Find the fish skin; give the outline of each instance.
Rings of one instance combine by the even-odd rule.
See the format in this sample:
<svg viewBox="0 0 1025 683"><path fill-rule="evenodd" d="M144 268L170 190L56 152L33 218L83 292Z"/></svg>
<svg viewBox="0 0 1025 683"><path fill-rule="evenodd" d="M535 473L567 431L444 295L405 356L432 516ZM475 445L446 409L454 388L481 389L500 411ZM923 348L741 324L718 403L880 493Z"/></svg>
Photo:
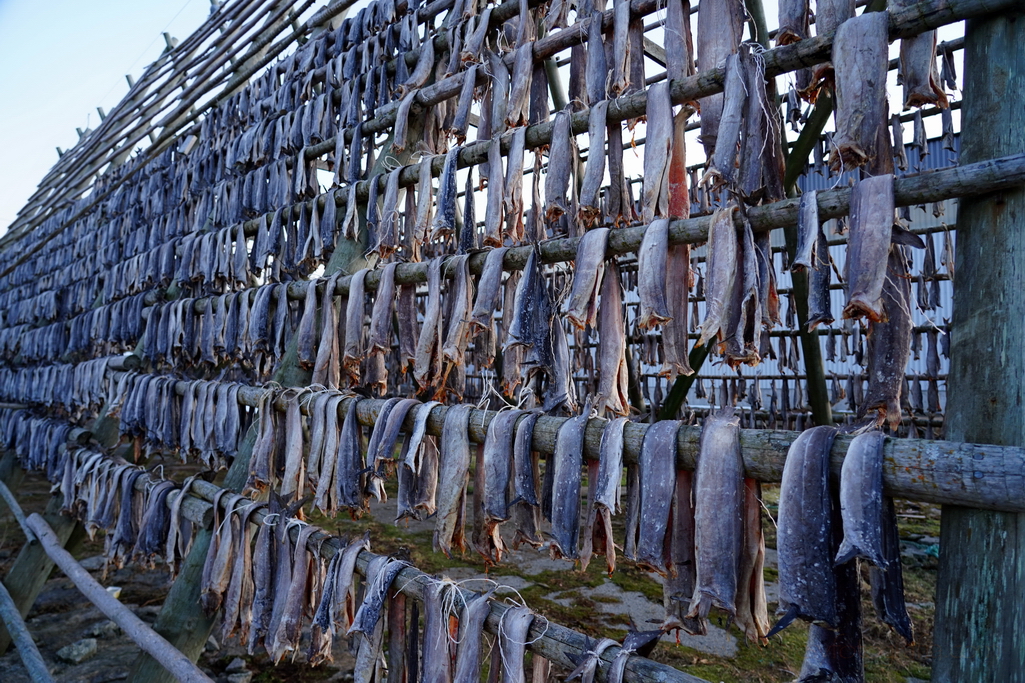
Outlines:
<svg viewBox="0 0 1025 683"><path fill-rule="evenodd" d="M734 206L728 206L716 211L712 218L709 234L705 292L706 300L706 316L700 327L700 335L696 345L701 346L717 335L724 336L729 318L729 310L738 268L739 250L733 220Z"/></svg>
<svg viewBox="0 0 1025 683"><path fill-rule="evenodd" d="M321 335L318 346L311 380L313 384L321 384L330 389L337 389L340 383L340 349L338 337L338 315L334 302L334 294L340 273L338 273L326 281L323 297L321 303Z"/></svg>
<svg viewBox="0 0 1025 683"><path fill-rule="evenodd" d="M494 320L494 313L497 309L502 288L503 263L508 247L499 247L489 251L485 259L484 267L477 285L477 293L473 309L470 316L470 326L471 336L484 332L494 335L495 331ZM488 365L494 361L493 355L489 360Z"/></svg>
<svg viewBox="0 0 1025 683"><path fill-rule="evenodd" d="M514 443L516 436L516 423L527 411L514 410L501 412L494 417L488 427L483 453L484 489L484 510L487 520L495 527L500 523L509 520L509 494L512 474Z"/></svg>
<svg viewBox="0 0 1025 683"><path fill-rule="evenodd" d="M441 177L436 201L437 205L437 211L432 225L430 239L445 239L454 234L456 222L457 181L456 174L458 163L458 155L462 148L458 146L454 146L447 152Z"/></svg>
<svg viewBox="0 0 1025 683"><path fill-rule="evenodd" d="M441 550L450 558L454 547L464 551L465 547L462 525L465 514L466 491L470 461L470 450L468 429L470 412L473 406L467 405L451 406L446 414L442 438L439 466L438 512L433 541L434 550Z"/></svg>
<svg viewBox="0 0 1025 683"><path fill-rule="evenodd" d="M630 43L629 39L630 9L628 0L615 0L613 8L613 41L611 79L609 93L611 97L617 97L626 92L630 85Z"/></svg>
<svg viewBox="0 0 1025 683"><path fill-rule="evenodd" d="M409 371L409 366L415 362L416 356L416 351L419 335L416 305L416 285L403 285L398 288L397 311L399 347L400 371L404 374Z"/></svg>
<svg viewBox="0 0 1025 683"><path fill-rule="evenodd" d="M524 126L529 123L529 98L534 63L531 43L525 43L517 46L513 54L513 68L510 81L511 87L507 106L506 125L511 128L519 126Z"/></svg>
<svg viewBox="0 0 1025 683"><path fill-rule="evenodd" d="M565 678L567 682L578 678L583 683L594 683L596 673L601 661L601 656L609 647L619 645L616 641L609 638L602 638L595 642L585 636L585 652L581 655L571 655L567 651L566 655L578 666Z"/></svg>
<svg viewBox="0 0 1025 683"><path fill-rule="evenodd" d="M220 608L230 576L230 572L236 546L235 540L239 534L240 527L238 519L231 508L238 496L229 492L229 502L224 503L225 509L223 517L219 512L225 494L223 490L214 497L214 528L210 546L203 569L200 601L205 612L212 617Z"/></svg>
<svg viewBox="0 0 1025 683"><path fill-rule="evenodd" d="M835 564L844 564L855 558L864 558L879 568L887 565L883 557L882 522L882 474L884 434L875 431L858 434L849 445L842 467L840 481L840 504L844 530L843 541L836 555Z"/></svg>
<svg viewBox="0 0 1025 683"><path fill-rule="evenodd" d="M326 571L318 605L311 622L311 636L307 659L310 666L316 666L323 663L333 661L332 647L334 635L334 629L330 619L330 611L334 598L336 587L336 579L342 556L342 551L336 551L330 560Z"/></svg>
<svg viewBox="0 0 1025 683"><path fill-rule="evenodd" d="M919 107L929 104L944 108L949 108L949 102L941 84L940 77L936 64L937 32L931 29L915 36L901 39L899 58L903 82L904 108Z"/></svg>
<svg viewBox="0 0 1025 683"><path fill-rule="evenodd" d="M630 656L636 654L642 656L647 656L662 635L662 631L658 630L638 632L631 629L623 641L621 648L617 653L607 675L607 683L623 683L625 668Z"/></svg>
<svg viewBox="0 0 1025 683"><path fill-rule="evenodd" d="M791 266L792 271L801 271L807 269L814 269L817 265L817 244L821 233L818 210L817 190L808 190L801 195L798 214L798 246L796 254Z"/></svg>
<svg viewBox="0 0 1025 683"><path fill-rule="evenodd" d="M490 593L486 594L477 594L467 600L459 616L459 643L456 655L453 683L479 683L482 664L481 659L481 653L483 642L484 623L490 612Z"/></svg>
<svg viewBox="0 0 1025 683"><path fill-rule="evenodd" d="M495 137L488 146L488 179L484 234L483 241L484 245L499 248L503 247L503 230L504 218L503 213L504 201L505 175L503 167L500 138Z"/></svg>
<svg viewBox="0 0 1025 683"><path fill-rule="evenodd" d="M752 366L758 365L760 359L758 349L762 327L760 317L762 308L758 299L759 289L758 274L759 276L758 257L750 224L745 218L743 222L741 246L741 268L737 275L728 320L727 334L724 345L726 361L731 368L736 368L742 363Z"/></svg>
<svg viewBox="0 0 1025 683"><path fill-rule="evenodd" d="M399 572L411 565L401 560L393 560L383 557L384 561L372 577L368 571L366 591L361 605L356 613L352 624L347 631L346 635L360 634L366 639L371 639L384 609L385 600L391 590L391 586Z"/></svg>
<svg viewBox="0 0 1025 683"><path fill-rule="evenodd" d="M302 624L305 605L309 603L311 564L314 560L314 555L310 553L307 547L310 538L318 529L311 525L306 525L300 531L295 545L292 563L292 575L278 628L275 634L273 645L269 652L273 661L278 664L285 655L298 649L302 630Z"/></svg>
<svg viewBox="0 0 1025 683"><path fill-rule="evenodd" d="M585 414L568 419L560 426L556 439L554 458L554 475L550 515L552 540L551 553L553 558L578 559L579 555L581 466L583 457L584 436L587 424L589 410L585 410Z"/></svg>
<svg viewBox="0 0 1025 683"><path fill-rule="evenodd" d="M889 119L886 86L888 66L888 11L866 13L845 21L837 27L832 48L832 62L835 73L836 113L836 133L833 138L830 167L833 171L853 169L867 164L871 168L876 162L877 155L889 161L887 126Z"/></svg>
<svg viewBox="0 0 1025 683"><path fill-rule="evenodd" d="M638 254L638 292L640 299L640 311L636 325L643 331L671 320L666 299L666 261L668 250L668 233L669 223L668 219L659 219L650 223L645 232Z"/></svg>
<svg viewBox="0 0 1025 683"><path fill-rule="evenodd" d="M669 544L667 537L671 525L670 516L676 481L675 475L676 436L680 423L670 420L664 420L649 425L642 442L639 462L640 492L641 496L637 556L638 565L663 576L670 575L676 571L668 555Z"/></svg>
<svg viewBox="0 0 1025 683"><path fill-rule="evenodd" d="M423 390L430 390L437 378L433 376L434 360L441 355L440 343L441 331L440 333L442 299L441 292L441 270L443 262L443 256L431 261L428 268L428 288L429 294L427 306L416 350L416 357L414 365L414 379Z"/></svg>
<svg viewBox="0 0 1025 683"><path fill-rule="evenodd" d="M593 505L589 508L584 540L584 548L580 554L584 570L589 562L592 554L605 555L608 575L613 574L616 564L616 548L613 538L611 516L620 512L620 485L623 463L623 439L625 426L628 421L626 417L618 417L607 422L601 436L599 460L594 484Z"/></svg>
<svg viewBox="0 0 1025 683"><path fill-rule="evenodd" d="M899 425L902 417L901 399L906 369L909 359L913 328L911 313L911 287L904 247L894 244L890 248L887 260L887 269L881 295L882 307L888 319L884 322L870 322L867 341L868 371L868 387L864 398L858 409L859 416L864 416L873 410L877 411L876 423L880 424L885 420L894 431Z"/></svg>
<svg viewBox="0 0 1025 683"><path fill-rule="evenodd" d="M791 445L784 468L780 492L780 504L777 522L777 539L780 594L778 614L786 614L769 633L769 637L784 628L795 616L833 629L837 624L836 600L837 590L833 571L832 514L829 490L829 452L838 430L833 427L819 426L801 433Z"/></svg>
<svg viewBox="0 0 1025 683"><path fill-rule="evenodd" d="M887 312L883 306L882 295L886 277L894 214L893 175L883 175L866 178L855 184L852 190L849 227L847 264L848 300L843 312L844 319L866 316L871 322L884 322L887 318Z"/></svg>
<svg viewBox="0 0 1025 683"><path fill-rule="evenodd" d="M386 424L377 443L377 447L372 453L368 447L368 459L374 471L374 475L383 479L386 473L387 464L394 461L393 455L399 434L410 410L423 404L417 399L399 399L388 414Z"/></svg>
<svg viewBox="0 0 1025 683"><path fill-rule="evenodd" d="M716 67L722 64L730 54L735 53L742 39L744 10L742 3L737 0L714 0L698 6L698 16L696 32L696 49L697 69L702 72ZM699 100L701 114L701 129L699 140L705 149L706 158L712 158L716 145L722 114L724 98L723 92Z"/></svg>
<svg viewBox="0 0 1025 683"><path fill-rule="evenodd" d="M417 205L415 228L412 238L411 250L415 260L420 261L420 247L426 238L428 230L433 220L433 194L432 175L431 171L434 155L425 155L418 164ZM351 203L355 197L350 197Z"/></svg>
<svg viewBox="0 0 1025 683"><path fill-rule="evenodd" d="M341 431L335 469L336 496L339 506L348 509L353 516L358 517L365 511L365 502L362 491L365 465L363 453L363 434L357 415L359 399L353 398L348 406Z"/></svg>
<svg viewBox="0 0 1025 683"><path fill-rule="evenodd" d="M625 512L625 540L623 548L625 558L633 561L637 560L637 543L640 519L640 483L638 467L637 463L628 463L627 467L626 488L626 494L627 504Z"/></svg>
<svg viewBox="0 0 1025 683"><path fill-rule="evenodd" d="M737 573L743 533L742 516L744 467L739 444L739 418L731 408L725 408L706 417L702 428L699 454L694 483L696 577L693 600L687 618L697 618L702 632L710 609L714 606L726 611L732 620L736 614Z"/></svg>
<svg viewBox="0 0 1025 683"><path fill-rule="evenodd" d="M332 394L327 399L324 410L325 414L323 455L318 479L315 490L314 505L324 513L333 517L337 508L336 480L338 447L340 442L340 431L338 421L338 409L344 394Z"/></svg>
<svg viewBox="0 0 1025 683"><path fill-rule="evenodd" d="M577 155L575 140L572 134L570 110L556 112L551 138L547 174L545 180L545 217L548 222L556 221L561 216L569 211L569 195L570 182Z"/></svg>
<svg viewBox="0 0 1025 683"><path fill-rule="evenodd" d="M254 594L252 542L253 535L252 526L252 515L257 511L266 507L267 503L250 503L239 514L240 528L230 580L225 594L223 619L219 633L222 640L227 639L234 631L237 625L241 625L239 640L242 644L248 640L248 631L251 623L252 603Z"/></svg>
<svg viewBox="0 0 1025 683"><path fill-rule="evenodd" d="M807 323L809 331L813 330L821 324L830 324L835 321L831 309L831 286L832 270L828 243L821 226L815 247L816 251L814 265L808 273L808 316Z"/></svg>
<svg viewBox="0 0 1025 683"><path fill-rule="evenodd" d="M506 172L503 188L503 211L505 218L505 225L504 234L515 243L523 240L523 160L526 141L526 127L518 127L513 132L506 158Z"/></svg>
<svg viewBox="0 0 1025 683"><path fill-rule="evenodd" d="M575 412L577 408L577 400L576 389L572 374L571 358L567 335L561 321L552 320L550 325L552 341L552 363L548 371L548 381L544 395L543 408L546 412L551 412L558 408L564 406L569 412Z"/></svg>
<svg viewBox="0 0 1025 683"><path fill-rule="evenodd" d="M609 264L602 282L598 325L599 337L599 374L598 394L595 407L600 415L607 411L621 416L629 414L628 373L626 358L626 340L622 301L622 287L618 265L613 259Z"/></svg>
<svg viewBox="0 0 1025 683"><path fill-rule="evenodd" d="M579 220L586 226L592 225L597 219L601 212L600 199L600 191L605 171L605 154L589 155L584 170L578 202L578 212ZM589 141L589 149L601 150L605 149L606 133L607 127L606 120L609 101L604 99L594 104L589 111L588 137Z"/></svg>
<svg viewBox="0 0 1025 683"><path fill-rule="evenodd" d="M646 108L647 134L651 142L644 145L642 200L642 221L649 224L656 216L669 217L669 187L670 161L674 136L672 104L670 97L668 80L653 84L648 90Z"/></svg>
<svg viewBox="0 0 1025 683"><path fill-rule="evenodd" d="M897 521L893 499L885 496L882 502L881 520L883 565L870 568L869 574L873 604L880 618L905 640L908 646L914 645L914 629L905 604L904 588Z"/></svg>
<svg viewBox="0 0 1025 683"><path fill-rule="evenodd" d="M525 651L525 645L528 640L529 631L534 619L534 614L526 607L514 606L506 610L501 617L498 642L503 664L502 683L525 683L524 661Z"/></svg>
<svg viewBox="0 0 1025 683"><path fill-rule="evenodd" d="M762 505L760 484L755 479L745 478L744 519L744 529L741 559L739 567L736 623L750 642L767 644L766 635L770 629L764 581L764 566L765 546L761 520Z"/></svg>
<svg viewBox="0 0 1025 683"><path fill-rule="evenodd" d="M473 307L473 283L469 271L468 254L461 254L453 257L451 261L455 276L450 291L450 318L448 323L446 336L442 351L445 360L457 366L463 366L465 362L465 354L469 338L471 315Z"/></svg>
<svg viewBox="0 0 1025 683"><path fill-rule="evenodd" d="M726 57L722 112L719 117L715 146L706 170L701 180L702 184L714 189L722 187L733 187L736 179L739 148L741 141L741 131L744 124L744 111L748 96L748 61L749 51L745 44L741 44L738 50Z"/></svg>
<svg viewBox="0 0 1025 683"><path fill-rule="evenodd" d="M304 494L306 484L304 450L303 427L298 393L294 393L286 399L285 432L285 444L284 451L285 465L281 483L280 494L286 498L301 498Z"/></svg>
<svg viewBox="0 0 1025 683"><path fill-rule="evenodd" d="M424 618L422 664L422 683L452 683L451 658L449 652L448 627L448 618L443 606L445 594L450 589L447 583L436 581L429 584L424 591Z"/></svg>
<svg viewBox="0 0 1025 683"><path fill-rule="evenodd" d="M385 354L391 352L392 320L392 314L395 303L395 273L398 263L389 263L381 270L377 288L377 292L372 310L369 335L369 351L372 355L376 353Z"/></svg>
<svg viewBox="0 0 1025 683"><path fill-rule="evenodd" d="M598 309L596 296L602 285L609 232L609 228L595 228L584 233L578 242L571 294L564 304L563 313L576 329L583 329L588 326L594 327L597 321Z"/></svg>
<svg viewBox="0 0 1025 683"><path fill-rule="evenodd" d="M333 598L329 610L330 619L333 632L341 631L346 632L352 625L356 610L355 601L355 588L353 582L356 565L360 551L370 550L369 531L361 537L353 538L341 552L341 559L334 578Z"/></svg>
<svg viewBox="0 0 1025 683"><path fill-rule="evenodd" d="M274 533L275 557L276 563L273 571L272 602L269 620L263 644L271 659L275 659L275 644L282 618L288 607L288 596L293 576L293 564L295 549L288 531L289 526L295 523L295 519L289 519L284 510L274 526Z"/></svg>
<svg viewBox="0 0 1025 683"><path fill-rule="evenodd" d="M247 640L247 651L250 655L254 654L259 646L263 644L269 627L274 593L274 574L277 562L277 546L275 542L276 527L265 522L259 525L253 553L253 591L251 623ZM271 495L267 514L281 514L281 507L277 496Z"/></svg>
<svg viewBox="0 0 1025 683"><path fill-rule="evenodd" d="M809 5L808 0L781 0L778 7L778 24L779 28L776 35L776 45L785 45L800 41L810 36L809 21Z"/></svg>
<svg viewBox="0 0 1025 683"><path fill-rule="evenodd" d="M365 356L366 349L364 343L364 288L365 278L370 270L362 269L353 274L350 278L345 320L345 328L342 369L353 384L358 384L360 377L360 364Z"/></svg>

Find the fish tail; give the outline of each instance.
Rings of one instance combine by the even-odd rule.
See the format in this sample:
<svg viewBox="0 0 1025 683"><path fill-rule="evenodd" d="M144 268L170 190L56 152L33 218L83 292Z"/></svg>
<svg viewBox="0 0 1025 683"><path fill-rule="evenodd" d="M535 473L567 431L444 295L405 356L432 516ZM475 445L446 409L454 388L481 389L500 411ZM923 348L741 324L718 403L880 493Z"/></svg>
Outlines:
<svg viewBox="0 0 1025 683"><path fill-rule="evenodd" d="M766 635L766 638L770 638L784 629L791 624L798 615L799 609L796 604L792 604L783 616L772 628Z"/></svg>

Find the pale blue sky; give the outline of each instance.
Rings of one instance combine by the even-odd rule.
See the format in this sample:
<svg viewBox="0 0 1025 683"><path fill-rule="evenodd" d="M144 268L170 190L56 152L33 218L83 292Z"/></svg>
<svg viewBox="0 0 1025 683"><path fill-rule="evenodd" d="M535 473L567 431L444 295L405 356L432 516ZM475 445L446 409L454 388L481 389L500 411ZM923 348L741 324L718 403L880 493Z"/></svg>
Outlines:
<svg viewBox="0 0 1025 683"><path fill-rule="evenodd" d="M163 30L182 40L201 24L209 13L209 0L92 0L86 2L67 0L0 0L0 233L5 231L45 174L57 160L56 146L68 149L79 139L74 128L98 125L97 105L109 112L127 92L126 73L138 78L145 67L159 56L164 47Z"/></svg>

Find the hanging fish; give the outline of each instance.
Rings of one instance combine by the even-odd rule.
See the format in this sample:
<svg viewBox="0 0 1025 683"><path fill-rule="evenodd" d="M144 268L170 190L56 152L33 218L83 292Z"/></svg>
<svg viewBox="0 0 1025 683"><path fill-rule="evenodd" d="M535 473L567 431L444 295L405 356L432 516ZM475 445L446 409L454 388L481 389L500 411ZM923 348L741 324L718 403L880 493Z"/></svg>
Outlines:
<svg viewBox="0 0 1025 683"><path fill-rule="evenodd" d="M706 308L706 316L700 327L700 334L697 345L703 345L716 336L722 337L726 334L729 317L729 309L733 295L739 258L736 232L733 222L733 214L735 206L728 205L713 214L709 229L707 266L708 282L705 288Z"/></svg>
<svg viewBox="0 0 1025 683"><path fill-rule="evenodd" d="M900 52L900 70L903 78L904 100L904 108L920 107L926 104L931 104L944 108L949 107L948 99L942 88L941 81L936 65L936 55L937 35L934 29L915 36L901 39Z"/></svg>
<svg viewBox="0 0 1025 683"><path fill-rule="evenodd" d="M833 59L836 83L836 134L833 141L830 168L834 171L844 170L848 171L866 164L873 169L878 156L888 160L890 155L879 143L887 138L885 128L889 117L886 90L886 77L888 69L888 12L869 12L844 22L836 31L833 47Z"/></svg>
<svg viewBox="0 0 1025 683"><path fill-rule="evenodd" d="M575 264L572 290L563 307L563 312L571 323L578 329L583 329L588 326L594 327L598 316L597 294L602 286L609 228L597 228L585 233L578 243Z"/></svg>
<svg viewBox="0 0 1025 683"><path fill-rule="evenodd" d="M742 39L745 11L740 0L713 0L699 5L696 34L697 40L697 68L701 73L718 67L724 63L729 55L736 52ZM698 103L701 111L701 130L699 139L705 150L707 159L713 157L722 117L724 97L723 92L700 99Z"/></svg>
<svg viewBox="0 0 1025 683"><path fill-rule="evenodd" d="M647 93L646 116L647 121L646 136L647 141L644 147L642 204L642 220L649 224L656 216L669 217L669 187L670 161L674 137L672 105L667 81L652 84Z"/></svg>
<svg viewBox="0 0 1025 683"><path fill-rule="evenodd" d="M849 232L848 238L849 250L847 260L848 302L844 309L844 318L856 318L863 315L874 321L885 321L887 313L883 307L882 290L886 279L887 261L891 241L894 216L893 175L884 175L866 178L855 184L852 190Z"/></svg>
<svg viewBox="0 0 1025 683"><path fill-rule="evenodd" d="M552 130L547 172L545 183L545 218L550 223L556 221L569 211L569 195L572 170L576 164L576 146L571 127L571 114L567 109L556 113Z"/></svg>

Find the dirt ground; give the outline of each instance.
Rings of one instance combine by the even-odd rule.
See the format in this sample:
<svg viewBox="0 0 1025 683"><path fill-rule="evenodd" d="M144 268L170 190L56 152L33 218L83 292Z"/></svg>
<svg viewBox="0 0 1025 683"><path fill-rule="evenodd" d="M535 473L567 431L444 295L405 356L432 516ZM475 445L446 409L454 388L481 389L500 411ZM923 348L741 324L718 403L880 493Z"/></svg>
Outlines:
<svg viewBox="0 0 1025 683"><path fill-rule="evenodd" d="M370 529L372 549L378 552L405 551L419 569L466 583L469 588L483 588L482 578L507 586L499 592L517 592L536 612L594 637L605 636L621 639L631 621L643 628L647 622L662 620L661 589L656 578L639 570L621 558L615 575L606 577L601 557L583 572L566 562L548 559L547 551L520 550L485 575L483 563L470 553L452 560L431 551L431 524L393 525L394 502L372 508L372 514L358 521L312 517L311 521L334 533L349 535ZM939 508L898 501L907 601L916 631L916 644L909 648L876 617L869 598L866 569L863 587L866 679L871 682L896 683L928 679L939 532ZM89 604L59 570L55 571L29 614L27 624L57 681L89 683L125 680L139 649L95 608ZM765 647L747 644L735 629L724 630L721 623L705 637L665 637L651 657L711 681L791 681L800 669L807 629L803 624L792 625ZM249 657L233 638L224 644L209 642L199 664L218 683L268 683L276 681L351 681L351 660L344 643L335 643L335 662L314 669L299 661L273 667L265 656ZM104 571L101 536L76 550L76 555L103 585L120 587L120 599L146 622L154 622L170 582L164 569L132 566ZM774 523L777 488L765 487L765 529L769 548L765 573L771 615L777 598ZM5 576L24 539L5 507L0 515L0 575ZM39 475L28 475L16 493L26 512L42 512L49 497L48 484ZM96 639L97 653L75 665L57 657L59 649L88 638ZM29 680L14 649L0 658L0 681L16 683ZM554 671L551 680L561 680L566 672Z"/></svg>

